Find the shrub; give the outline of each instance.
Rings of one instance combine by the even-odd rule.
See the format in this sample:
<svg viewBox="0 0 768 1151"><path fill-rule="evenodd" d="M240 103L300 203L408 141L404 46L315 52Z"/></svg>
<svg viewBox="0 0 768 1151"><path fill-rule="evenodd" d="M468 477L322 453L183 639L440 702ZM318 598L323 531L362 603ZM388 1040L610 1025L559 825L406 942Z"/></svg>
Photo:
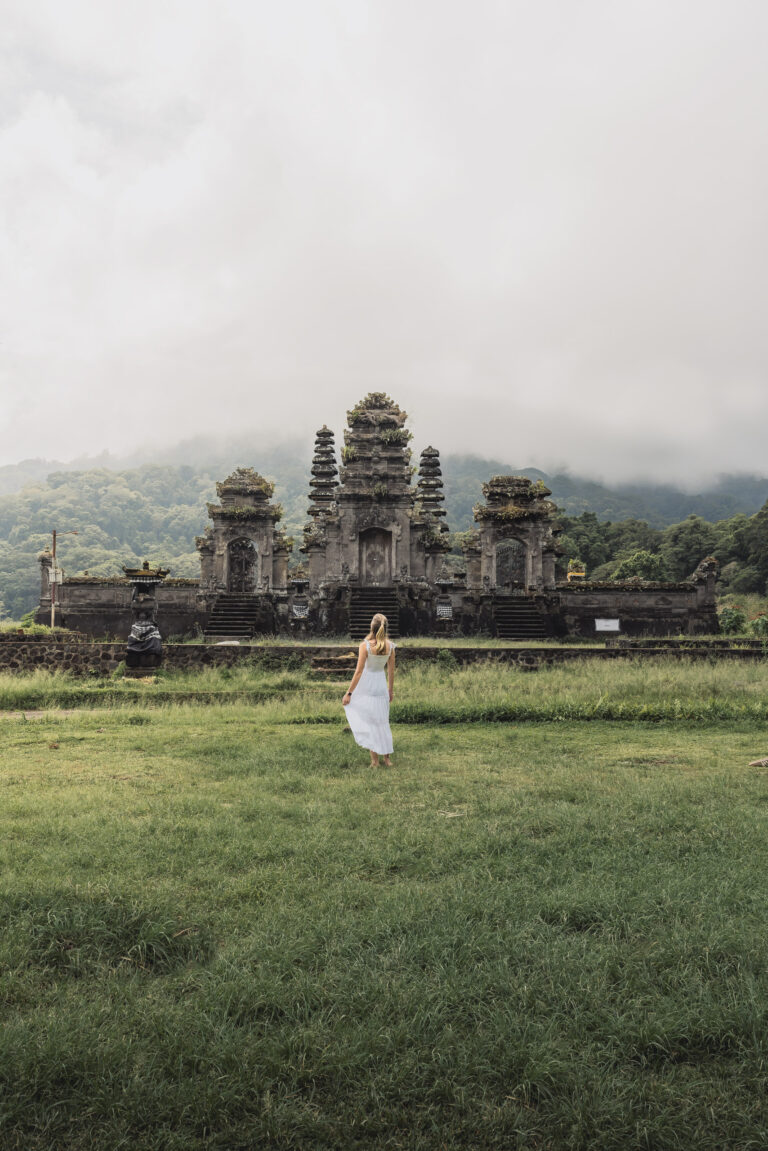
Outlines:
<svg viewBox="0 0 768 1151"><path fill-rule="evenodd" d="M406 429L395 427L387 427L382 431L381 436L382 442L387 445L394 446L406 446L412 437L412 433Z"/></svg>
<svg viewBox="0 0 768 1151"><path fill-rule="evenodd" d="M437 664L443 671L453 671L459 669L459 663L454 653L449 649L440 649L437 654L436 659Z"/></svg>
<svg viewBox="0 0 768 1151"><path fill-rule="evenodd" d="M720 630L725 634L740 634L745 630L746 622L746 617L743 611L737 606L724 608L719 614L719 618Z"/></svg>
<svg viewBox="0 0 768 1151"><path fill-rule="evenodd" d="M755 637L764 638L768 637L768 615L761 614L750 621L749 626L750 631Z"/></svg>

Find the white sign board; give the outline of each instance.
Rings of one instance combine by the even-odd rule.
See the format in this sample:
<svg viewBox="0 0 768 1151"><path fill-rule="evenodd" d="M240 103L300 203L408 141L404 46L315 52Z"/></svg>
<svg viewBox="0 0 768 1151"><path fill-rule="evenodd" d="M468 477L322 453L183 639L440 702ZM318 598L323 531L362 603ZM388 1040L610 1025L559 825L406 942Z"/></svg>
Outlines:
<svg viewBox="0 0 768 1151"><path fill-rule="evenodd" d="M605 619L595 618L595 632L620 632L620 619Z"/></svg>

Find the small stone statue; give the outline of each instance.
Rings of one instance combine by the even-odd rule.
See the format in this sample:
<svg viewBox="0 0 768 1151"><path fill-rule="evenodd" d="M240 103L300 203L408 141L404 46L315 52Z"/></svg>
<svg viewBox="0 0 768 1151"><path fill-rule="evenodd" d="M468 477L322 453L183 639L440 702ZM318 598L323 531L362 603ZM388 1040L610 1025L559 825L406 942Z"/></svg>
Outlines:
<svg viewBox="0 0 768 1151"><path fill-rule="evenodd" d="M154 622L149 618L145 612L141 612L132 626L126 646L126 667L131 668L154 668L159 667L162 659L162 641L160 633Z"/></svg>

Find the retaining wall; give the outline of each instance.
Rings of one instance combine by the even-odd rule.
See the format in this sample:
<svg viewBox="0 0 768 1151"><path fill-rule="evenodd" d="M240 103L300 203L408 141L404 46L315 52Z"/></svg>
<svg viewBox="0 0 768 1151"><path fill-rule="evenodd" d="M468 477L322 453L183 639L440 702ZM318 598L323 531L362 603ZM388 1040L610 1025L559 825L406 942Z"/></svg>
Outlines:
<svg viewBox="0 0 768 1151"><path fill-rule="evenodd" d="M576 646L568 647L470 647L442 648L437 644L432 647L398 648L398 664L441 661L462 666L487 661L533 669L539 666L583 659L596 660L657 657L662 654L680 658L753 660L767 658L764 646L725 648L708 644L699 645L670 643L661 650L655 647L641 649L617 644L600 648ZM4 638L0 645L0 672L26 672L38 669L64 671L76 675L107 675L116 670L125 657L125 643L95 642L72 640L54 641L44 636L25 638ZM290 645L255 645L165 644L163 651L163 668L193 671L205 667L234 667L251 664L262 668L287 669L311 664L312 658L356 654L356 645L316 645L299 647Z"/></svg>

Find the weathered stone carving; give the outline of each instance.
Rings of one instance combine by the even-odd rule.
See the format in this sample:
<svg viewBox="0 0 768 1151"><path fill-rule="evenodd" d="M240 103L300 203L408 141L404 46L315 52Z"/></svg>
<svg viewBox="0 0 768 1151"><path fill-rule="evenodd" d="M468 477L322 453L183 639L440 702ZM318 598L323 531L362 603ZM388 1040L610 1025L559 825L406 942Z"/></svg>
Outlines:
<svg viewBox="0 0 768 1151"><path fill-rule="evenodd" d="M547 590L554 588L555 541L553 531L553 519L557 508L548 498L552 492L540 481L534 482L523 476L496 476L482 486L486 502L475 506L474 511L482 553L481 578L483 586L491 588Z"/></svg>
<svg viewBox="0 0 768 1151"><path fill-rule="evenodd" d="M216 485L221 504L207 504L208 513L212 522L203 537L198 537L196 543L201 559L202 584L208 588L223 591L230 595L251 595L268 591L274 586L284 588L287 553L293 544L275 528L282 515L281 506L270 502L275 486L252 468L237 468L230 476Z"/></svg>
<svg viewBox="0 0 768 1151"><path fill-rule="evenodd" d="M311 467L310 496L311 502L307 512L317 526L326 518L333 515L335 508L336 491L338 483L338 470L336 462L333 432L325 424L316 434L315 451Z"/></svg>

